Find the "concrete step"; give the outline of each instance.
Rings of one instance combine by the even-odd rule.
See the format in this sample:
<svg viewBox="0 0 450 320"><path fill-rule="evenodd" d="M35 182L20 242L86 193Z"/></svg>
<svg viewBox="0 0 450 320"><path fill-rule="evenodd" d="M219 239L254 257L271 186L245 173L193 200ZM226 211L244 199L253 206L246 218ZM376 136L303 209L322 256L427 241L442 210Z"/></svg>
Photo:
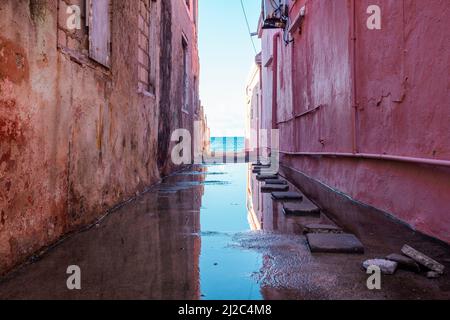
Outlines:
<svg viewBox="0 0 450 320"><path fill-rule="evenodd" d="M270 164L253 164L253 167L254 169L259 168L268 168L272 165Z"/></svg>
<svg viewBox="0 0 450 320"><path fill-rule="evenodd" d="M306 235L309 246L312 253L336 253L359 254L364 254L364 248L362 244L354 235L342 233L343 234L332 234L314 233L310 233Z"/></svg>
<svg viewBox="0 0 450 320"><path fill-rule="evenodd" d="M272 192L272 199L276 201L302 201L303 199L303 195L297 192Z"/></svg>
<svg viewBox="0 0 450 320"><path fill-rule="evenodd" d="M266 193L275 192L279 191L278 192L288 191L289 190L289 186L287 185L273 184L269 184L266 182L261 188L261 192Z"/></svg>
<svg viewBox="0 0 450 320"><path fill-rule="evenodd" d="M252 170L252 173L262 175L273 175L278 173L274 170L268 169L264 169L260 170L260 169L255 170L256 169Z"/></svg>
<svg viewBox="0 0 450 320"><path fill-rule="evenodd" d="M270 179L277 179L278 177L278 175L274 174L260 174L256 176L256 178L258 181L262 181Z"/></svg>
<svg viewBox="0 0 450 320"><path fill-rule="evenodd" d="M303 197L303 201L299 202L294 202L284 203L283 206L283 211L286 215L305 216L320 216L320 210L317 206L304 196Z"/></svg>
<svg viewBox="0 0 450 320"><path fill-rule="evenodd" d="M287 181L279 179L268 179L264 181L268 184L270 184L287 185L288 183Z"/></svg>
<svg viewBox="0 0 450 320"><path fill-rule="evenodd" d="M328 234L338 234L343 233L342 229L335 225L329 224L321 224L315 223L313 224L308 224L304 226L304 233L309 234L309 233Z"/></svg>

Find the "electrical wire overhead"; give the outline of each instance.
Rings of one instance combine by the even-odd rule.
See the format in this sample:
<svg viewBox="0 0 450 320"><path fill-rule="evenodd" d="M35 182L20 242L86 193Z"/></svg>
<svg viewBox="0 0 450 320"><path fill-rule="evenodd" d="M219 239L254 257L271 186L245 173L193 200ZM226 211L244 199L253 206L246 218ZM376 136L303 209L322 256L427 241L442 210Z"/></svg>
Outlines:
<svg viewBox="0 0 450 320"><path fill-rule="evenodd" d="M243 0L240 0L241 5L243 13L245 19L249 34L250 38L253 48L255 55L257 54L257 50L254 42L251 29L249 23L245 8L243 2Z"/></svg>

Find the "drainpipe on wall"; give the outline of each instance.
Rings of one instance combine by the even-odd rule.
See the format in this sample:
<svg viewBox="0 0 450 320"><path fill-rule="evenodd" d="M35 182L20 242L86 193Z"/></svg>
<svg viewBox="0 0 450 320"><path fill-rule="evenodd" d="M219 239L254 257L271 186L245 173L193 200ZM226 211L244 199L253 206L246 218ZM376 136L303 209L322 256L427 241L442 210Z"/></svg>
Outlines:
<svg viewBox="0 0 450 320"><path fill-rule="evenodd" d="M426 165L430 166L450 168L450 160L423 158L385 154L361 153L359 149L358 135L358 112L357 77L357 37L356 33L357 19L356 13L357 11L356 0L352 0L351 5L351 9L352 21L350 26L351 42L351 47L352 81L352 136L353 153L329 152L300 152L280 151L280 153L289 156L322 158L320 157L337 158L361 159L368 160L387 161L420 165ZM315 111L322 106L318 106L317 108L306 112L297 116L300 117Z"/></svg>
<svg viewBox="0 0 450 320"><path fill-rule="evenodd" d="M261 129L260 131L261 125L262 110L263 102L263 79L262 74L263 70L261 65L258 66L259 70L259 80L260 78L259 86L260 100L258 101L257 110L257 162L260 163L260 135Z"/></svg>
<svg viewBox="0 0 450 320"><path fill-rule="evenodd" d="M286 155L290 156L307 157L317 157L340 158L363 159L385 161L398 162L409 163L419 165L427 165L445 167L450 167L450 160L440 160L436 159L420 158L405 156L400 156L384 154L353 153L326 152L298 152L280 151L280 153Z"/></svg>
<svg viewBox="0 0 450 320"><path fill-rule="evenodd" d="M280 34L278 31L273 37L273 60L272 65L273 77L272 100L272 129L277 129L278 127L277 121L278 97L278 91L277 93L278 87L278 43L280 38Z"/></svg>
<svg viewBox="0 0 450 320"><path fill-rule="evenodd" d="M352 150L354 154L359 153L358 140L358 108L357 85L357 80L356 82L357 74L357 66L356 61L357 57L356 55L357 47L356 24L356 0L352 0L352 20L350 28L351 28L352 53L352 87L353 85L352 92L352 138Z"/></svg>

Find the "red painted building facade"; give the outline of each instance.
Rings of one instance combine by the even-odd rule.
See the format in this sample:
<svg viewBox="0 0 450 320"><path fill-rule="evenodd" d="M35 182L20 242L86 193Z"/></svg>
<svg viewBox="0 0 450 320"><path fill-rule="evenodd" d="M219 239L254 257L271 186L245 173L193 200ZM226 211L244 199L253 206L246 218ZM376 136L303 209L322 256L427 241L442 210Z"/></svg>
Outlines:
<svg viewBox="0 0 450 320"><path fill-rule="evenodd" d="M206 130L206 123L198 97L199 63L197 44L198 0L135 0L131 1L113 0L32 0L28 1L2 0L0 4L0 275L66 234L94 221L108 210L144 191L163 177L177 169L170 161L171 135L174 129L183 128L193 132L194 121L201 121L200 127Z"/></svg>
<svg viewBox="0 0 450 320"><path fill-rule="evenodd" d="M257 121L262 129L279 129L281 166L280 173L288 177L325 209L344 221L357 221L361 214L371 215L376 214L387 215L406 223L413 229L450 243L450 12L446 1L424 0L287 0L289 19L285 29L262 29L262 18L259 33L262 41L261 74L261 98ZM380 9L380 28L370 28L374 4ZM349 228L358 228L349 223Z"/></svg>

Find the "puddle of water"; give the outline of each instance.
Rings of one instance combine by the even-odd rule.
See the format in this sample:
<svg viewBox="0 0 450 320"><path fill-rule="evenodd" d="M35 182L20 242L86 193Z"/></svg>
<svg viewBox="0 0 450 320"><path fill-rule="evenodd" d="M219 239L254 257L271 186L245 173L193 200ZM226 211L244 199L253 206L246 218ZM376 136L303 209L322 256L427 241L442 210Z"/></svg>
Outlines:
<svg viewBox="0 0 450 320"><path fill-rule="evenodd" d="M174 299L178 300L213 299L330 299L418 298L450 298L448 275L437 283L411 273L401 273L384 282L385 290L375 293L366 289L366 273L361 271L361 261L376 256L368 245L368 255L311 255L299 225L306 220L282 215L280 204L272 201L270 195L260 193L260 183L249 173L247 163L193 167L191 172L173 175L143 196L112 213L96 227L68 238L37 261L0 280L0 299ZM82 291L68 291L66 284L69 265L79 265L82 271ZM409 234L393 231L389 238L398 237L403 243ZM437 248L444 258L449 252ZM411 243L419 243L423 238L415 238ZM393 252L383 249L380 254Z"/></svg>
<svg viewBox="0 0 450 320"><path fill-rule="evenodd" d="M202 207L200 220L202 231L227 232L239 232L250 229L247 221L246 194L247 164L235 164L223 166L213 168L214 172L223 172L221 181L227 181L227 184L205 184L204 193L202 200Z"/></svg>
<svg viewBox="0 0 450 320"><path fill-rule="evenodd" d="M253 273L262 265L262 255L257 252L231 246L233 242L233 236L237 233L250 230L249 224L247 219L246 196L248 164L233 164L231 165L215 166L207 168L215 175L221 173L223 180L229 183L225 185L221 184L216 185L210 184L205 186L200 216L201 234L200 279L202 298L215 300L230 299L244 300L249 299L263 299L262 294Z"/></svg>
<svg viewBox="0 0 450 320"><path fill-rule="evenodd" d="M200 259L200 279L202 298L210 300L222 300L226 299L245 300L251 299L256 300L262 299L262 295L254 273L260 268L262 260L261 254L255 251L246 250L230 246L233 237L220 235L222 236L202 236L202 245Z"/></svg>

